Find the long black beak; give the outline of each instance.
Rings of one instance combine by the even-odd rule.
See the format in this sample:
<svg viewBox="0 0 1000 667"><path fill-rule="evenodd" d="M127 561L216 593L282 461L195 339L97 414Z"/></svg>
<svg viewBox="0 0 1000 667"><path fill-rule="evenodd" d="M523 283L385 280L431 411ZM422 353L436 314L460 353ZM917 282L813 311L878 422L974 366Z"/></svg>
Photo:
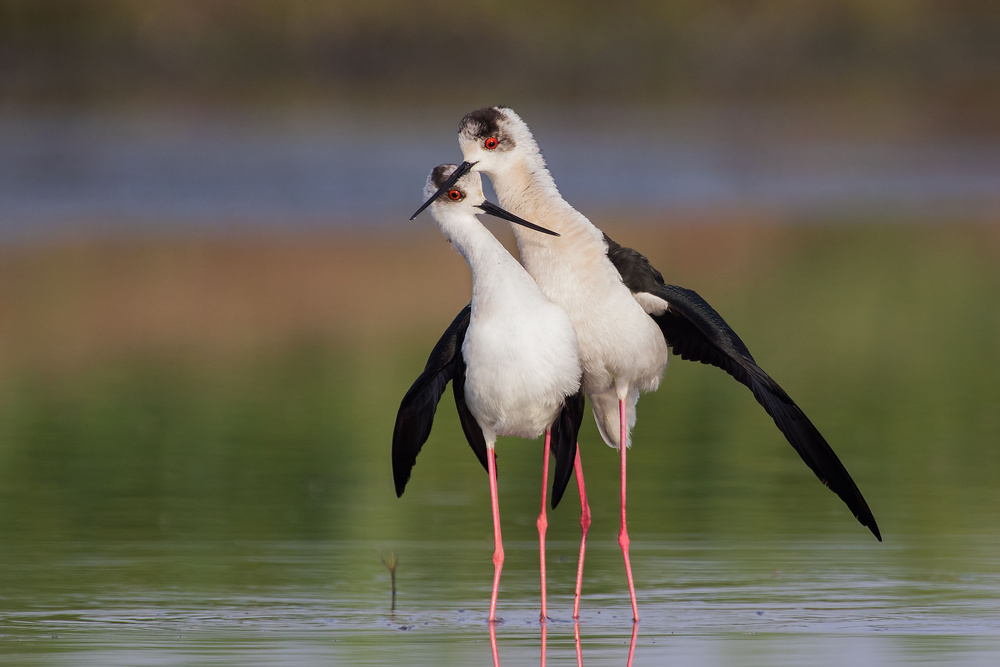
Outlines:
<svg viewBox="0 0 1000 667"><path fill-rule="evenodd" d="M422 205L417 210L409 219L411 221L416 218L419 214L429 206L445 192L451 188L460 178L470 171L474 165L464 160L454 171L435 193Z"/></svg>
<svg viewBox="0 0 1000 667"><path fill-rule="evenodd" d="M481 204L476 206L490 215L521 225L530 229L554 236L558 237L560 234L520 218L510 213L489 201L485 201Z"/></svg>

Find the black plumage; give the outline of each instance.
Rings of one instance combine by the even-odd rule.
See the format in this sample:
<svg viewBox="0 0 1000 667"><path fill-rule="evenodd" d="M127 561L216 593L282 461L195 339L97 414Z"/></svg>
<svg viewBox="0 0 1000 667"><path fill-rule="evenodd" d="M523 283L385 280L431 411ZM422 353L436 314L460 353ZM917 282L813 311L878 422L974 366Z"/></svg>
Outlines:
<svg viewBox="0 0 1000 667"><path fill-rule="evenodd" d="M395 488L398 498L402 495L420 450L430 434L437 405L449 381L459 378L454 386L456 403L463 429L470 445L483 467L487 467L486 443L481 430L466 404L463 390L466 367L461 351L461 345L471 320L471 302L454 319L432 350L424 369L403 397L398 411L393 434L392 449L392 464Z"/></svg>
<svg viewBox="0 0 1000 667"><path fill-rule="evenodd" d="M646 293L662 300L668 305L665 312L651 316L660 328L670 349L680 358L719 367L748 388L803 460L825 485L835 492L847 505L861 524L867 527L881 541L880 532L868 504L844 466L821 434L787 393L758 365L741 339L719 314L700 296L692 290L664 283L662 276L638 251L621 246L605 235L609 258L621 275L624 283L633 293Z"/></svg>

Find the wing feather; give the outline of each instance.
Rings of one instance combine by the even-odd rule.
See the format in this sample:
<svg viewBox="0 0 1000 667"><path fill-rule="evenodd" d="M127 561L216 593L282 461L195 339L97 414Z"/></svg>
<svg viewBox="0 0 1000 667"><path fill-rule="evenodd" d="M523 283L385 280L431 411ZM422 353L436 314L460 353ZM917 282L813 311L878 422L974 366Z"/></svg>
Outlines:
<svg viewBox="0 0 1000 667"><path fill-rule="evenodd" d="M700 296L692 290L664 283L661 275L639 252L620 246L605 235L609 257L619 271L625 284L634 293L646 293L667 303L667 311L651 316L660 328L669 347L680 358L718 367L749 388L754 396L803 460L822 482L843 500L861 524L867 527L881 542L881 535L871 510L854 481L831 447L799 407L778 384L757 364L747 347L725 320Z"/></svg>

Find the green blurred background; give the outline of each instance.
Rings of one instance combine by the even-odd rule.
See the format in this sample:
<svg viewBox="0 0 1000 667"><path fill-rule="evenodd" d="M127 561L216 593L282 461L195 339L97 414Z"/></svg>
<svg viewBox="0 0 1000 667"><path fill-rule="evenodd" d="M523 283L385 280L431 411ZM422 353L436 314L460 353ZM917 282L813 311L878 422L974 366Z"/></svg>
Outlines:
<svg viewBox="0 0 1000 667"><path fill-rule="evenodd" d="M448 394L404 498L393 494L388 453L395 409L440 332L469 297L469 271L426 219L407 224L429 167L459 157L453 132L463 114L486 104L509 103L532 125L564 193L618 242L642 250L671 282L695 289L718 309L824 433L869 499L890 549L883 557L918 580L946 556L957 570L1000 572L993 550L1000 532L1000 310L1000 7L996 3L919 1L530 3L185 1L2 1L0 7L0 553L6 638L36 637L73 610L101 607L101 595L147 595L155 607L163 590L213 592L314 584L330 605L367 605L388 583L379 553L397 552L402 570L445 599L476 596L432 587L443 579L488 584L489 534L486 478L465 446ZM812 540L876 548L837 499L819 486L746 391L717 371L675 360L659 392L641 399L630 486L632 544ZM529 545L521 567L528 583L537 499L537 447L514 441L501 444L501 503L510 540ZM599 542L614 542L615 458L587 417L581 437ZM349 547L331 570L247 557L260 541ZM575 499L568 493L549 530L573 554ZM428 544L458 545L462 558L420 550ZM601 592L621 593L610 573Z"/></svg>
<svg viewBox="0 0 1000 667"><path fill-rule="evenodd" d="M892 103L968 113L995 127L997 102L1000 12L991 2L918 0L733 2L724 0L604 3L465 2L459 7L438 0L418 4L393 0L370 3L244 1L107 1L69 3L52 0L5 0L0 13L5 99L107 102L176 99L283 104L320 101L352 104L362 99L394 105L423 103L440 97L466 104L471 94L511 96L562 103L597 104L611 96L626 103L669 103L690 98L723 100L758 99L769 103L809 98L852 104Z"/></svg>

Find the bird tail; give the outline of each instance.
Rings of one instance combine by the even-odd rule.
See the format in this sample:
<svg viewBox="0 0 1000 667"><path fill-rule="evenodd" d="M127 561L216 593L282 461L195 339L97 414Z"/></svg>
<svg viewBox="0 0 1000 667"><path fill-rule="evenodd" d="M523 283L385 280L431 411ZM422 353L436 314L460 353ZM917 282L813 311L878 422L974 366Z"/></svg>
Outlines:
<svg viewBox="0 0 1000 667"><path fill-rule="evenodd" d="M619 401L614 391L588 395L600 434L609 446L618 449L620 440L620 424ZM627 412L627 421L626 446L631 447L631 431L636 422L636 406L639 395L638 389L631 388L625 400Z"/></svg>

